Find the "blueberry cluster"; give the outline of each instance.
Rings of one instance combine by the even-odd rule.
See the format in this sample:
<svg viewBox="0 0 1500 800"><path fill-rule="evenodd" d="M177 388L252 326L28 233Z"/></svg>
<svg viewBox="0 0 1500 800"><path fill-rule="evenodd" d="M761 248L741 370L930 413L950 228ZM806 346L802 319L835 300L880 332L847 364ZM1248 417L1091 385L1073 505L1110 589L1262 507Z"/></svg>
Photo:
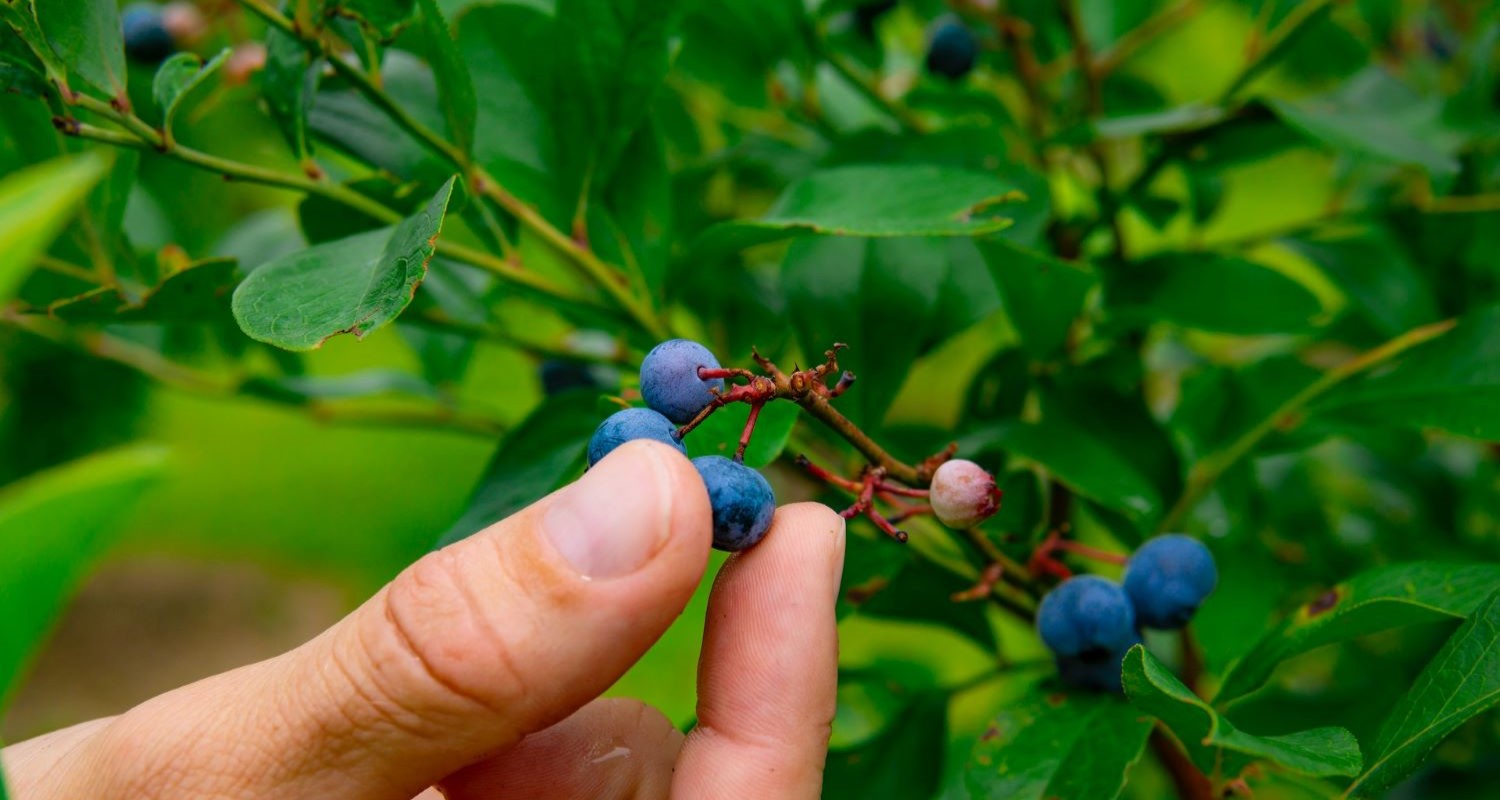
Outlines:
<svg viewBox="0 0 1500 800"><path fill-rule="evenodd" d="M1106 691L1121 692L1121 663L1128 648L1141 642L1141 628L1176 629L1185 626L1218 583L1214 559L1204 544L1186 535L1171 534L1154 538L1142 545L1128 561L1122 584L1091 575L1073 577L1060 584L1043 599L1036 618L1040 636L1056 658L1061 678L1072 685Z"/></svg>
<svg viewBox="0 0 1500 800"><path fill-rule="evenodd" d="M720 363L706 347L694 341L675 339L657 344L642 361L639 388L648 408L630 408L612 414L599 425L589 443L587 456L590 467L628 440L647 439L658 441L687 453L677 430L707 408L725 386L723 378L701 378L700 370L720 370ZM769 528L776 503L770 484L758 471L727 457L712 455L692 459L705 484L712 506L714 547L731 552L743 550L759 542Z"/></svg>

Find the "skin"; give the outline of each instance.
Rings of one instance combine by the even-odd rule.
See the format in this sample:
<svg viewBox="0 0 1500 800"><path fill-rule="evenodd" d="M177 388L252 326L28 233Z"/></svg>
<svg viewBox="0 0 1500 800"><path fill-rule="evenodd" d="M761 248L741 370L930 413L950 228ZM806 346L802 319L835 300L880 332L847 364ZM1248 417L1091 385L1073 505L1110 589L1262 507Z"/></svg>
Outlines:
<svg viewBox="0 0 1500 800"><path fill-rule="evenodd" d="M844 521L823 505L799 504L780 509L764 542L729 559L714 584L699 671L698 726L685 738L657 711L630 699L597 699L677 618L704 573L712 530L705 487L687 458L658 442L632 442L616 450L582 479L502 522L417 562L339 624L292 652L164 694L117 717L96 720L4 749L0 756L17 800L316 797L331 800L492 800L496 798L817 798L835 701L837 659L834 607L843 565Z"/></svg>

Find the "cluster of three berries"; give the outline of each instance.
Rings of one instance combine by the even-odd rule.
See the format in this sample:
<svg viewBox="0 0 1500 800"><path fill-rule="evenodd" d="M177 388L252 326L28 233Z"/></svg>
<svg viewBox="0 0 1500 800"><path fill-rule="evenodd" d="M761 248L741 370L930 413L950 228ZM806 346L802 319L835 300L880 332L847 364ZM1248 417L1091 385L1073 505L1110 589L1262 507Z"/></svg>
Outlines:
<svg viewBox="0 0 1500 800"><path fill-rule="evenodd" d="M1202 543L1186 535L1170 534L1150 539L1128 561L1122 585L1091 574L1070 578L1049 593L1038 608L1037 625L1041 637L1056 658L1061 678L1072 685L1107 691L1121 692L1121 663L1126 652L1141 641L1141 628L1167 630L1185 627L1216 585L1218 576L1213 556Z"/></svg>
<svg viewBox="0 0 1500 800"><path fill-rule="evenodd" d="M646 439L664 443L686 454L686 449L677 433L678 426L687 423L707 407L726 386L722 378L702 378L699 369L717 370L721 366L709 349L694 341L675 339L656 345L643 360L640 372L640 390L648 408L629 408L610 415L596 430L589 443L587 456L590 467L628 440ZM725 456L711 455L694 458L693 463L705 483L712 508L714 547L731 552L743 550L759 542L769 528L776 504L770 484L759 472Z"/></svg>

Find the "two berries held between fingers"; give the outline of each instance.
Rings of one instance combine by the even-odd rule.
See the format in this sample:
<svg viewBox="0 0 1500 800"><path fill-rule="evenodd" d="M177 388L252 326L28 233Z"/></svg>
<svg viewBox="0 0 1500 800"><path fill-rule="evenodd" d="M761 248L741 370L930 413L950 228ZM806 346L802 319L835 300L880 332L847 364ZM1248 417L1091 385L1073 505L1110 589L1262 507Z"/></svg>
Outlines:
<svg viewBox="0 0 1500 800"><path fill-rule="evenodd" d="M1148 540L1128 560L1122 584L1089 574L1069 578L1044 597L1037 614L1037 627L1042 639L1055 656L1062 680L1076 686L1106 691L1121 692L1121 663L1129 648L1142 642L1141 628L1168 630L1184 628L1217 584L1217 570L1211 553L1199 540L1180 534L1168 534Z"/></svg>
<svg viewBox="0 0 1500 800"><path fill-rule="evenodd" d="M640 370L640 393L648 408L629 408L616 412L599 424L588 445L588 464L592 466L625 442L637 439L657 440L686 454L681 431L727 391L725 379L699 374L724 372L715 356L703 344L676 338L659 344L646 355ZM731 552L743 550L761 541L769 527L776 503L773 490L763 475L737 460L716 454L692 459L708 491L713 513L714 547ZM994 477L971 461L949 460L933 473L930 498L934 514L944 523L957 528L972 527L999 509Z"/></svg>

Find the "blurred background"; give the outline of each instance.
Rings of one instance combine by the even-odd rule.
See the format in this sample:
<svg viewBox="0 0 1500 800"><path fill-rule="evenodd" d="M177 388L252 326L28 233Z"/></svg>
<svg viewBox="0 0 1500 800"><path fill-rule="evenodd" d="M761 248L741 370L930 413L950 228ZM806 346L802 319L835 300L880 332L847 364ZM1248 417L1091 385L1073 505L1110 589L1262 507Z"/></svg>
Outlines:
<svg viewBox="0 0 1500 800"><path fill-rule="evenodd" d="M167 452L164 476L141 497L15 690L0 735L9 742L124 709L161 691L294 647L337 619L437 542L462 517L504 430L515 430L547 396L578 380L617 394L635 382L628 363L585 374L549 352L580 348L575 323L511 298L492 304L508 334L469 340L457 369L432 356L420 329L388 326L362 339L336 337L270 384L226 389L175 369L173 360L213 373L228 362L281 370L284 356L206 326L137 326L122 338L153 357L0 324L0 486L108 448L149 442ZM1328 365L1418 323L1459 315L1500 298L1500 205L1429 214L1432 193L1489 196L1500 182L1494 71L1500 24L1494 4L1477 0L1360 0L1335 3L1252 84L1259 95L1348 103L1347 123L1398 126L1416 152L1377 152L1313 121L1301 132L1258 112L1207 147L1205 172L1166 172L1149 197L1116 215L1132 256L1237 247L1301 286L1309 306L1293 332L1219 330L1180 314L1161 330L1119 316L1089 332L1138 346L1149 400L1184 454L1215 441L1214 418L1236 403L1254 409L1302 368ZM811 17L839 65L796 74L769 5L691 3L659 107L679 238L719 220L759 214L792 177L851 150L900 146L861 138L867 130L890 132L892 110L868 95L905 98L895 111L950 123L954 137L929 137L935 153L958 161L1025 154L1026 66L982 20L993 2L791 3ZM1288 436L1230 479L1187 524L1218 542L1226 579L1201 628L1211 667L1223 667L1280 611L1365 566L1418 557L1494 562L1500 554L1500 456L1484 437L1327 425L1304 439ZM1149 162L1147 142L1201 122L1244 67L1243 52L1302 4L1269 0L1078 0L1082 22L1103 50L1122 54L1107 83L1107 144L1125 175ZM868 742L907 709L888 695L924 686L958 687L948 713L954 742L972 743L1005 698L1021 694L1048 664L1024 625L992 613L979 619L1028 681L987 681L996 659L971 635L890 614L852 614L844 619L842 664L852 679L842 694L835 745ZM1050 374L1018 354L1016 313L989 290L970 319L895 357L859 353L861 378L886 387L869 416L902 450L915 453L1021 411L1032 376ZM147 153L120 203L128 246L144 261L233 257L244 271L305 246L319 215L296 194L227 180ZM302 169L261 100L262 24L231 0L201 0L172 7L196 21L175 23L164 51L230 52L229 65L177 121L184 140L282 171ZM731 362L743 363L751 344L792 359L813 351L773 252L752 251L726 289L705 269L674 264L669 294L680 320ZM1276 727L1334 716L1360 733L1379 724L1381 708L1358 710L1370 685L1407 686L1446 631L1424 629L1309 654L1277 689L1298 711L1270 705L1259 722ZM1054 168L1013 173L1046 208L1034 228L1014 235L1034 245L1051 219L1079 236L1064 258L1102 254L1087 141L1071 106L1056 109ZM654 703L680 724L690 721L704 593L616 691ZM1500 780L1500 722L1485 714L1439 752L1459 796ZM36 163L57 143L36 141L48 109L21 94L0 93L0 177ZM954 81L934 73L929 42L944 23L969 28L977 64ZM1278 240L1335 221L1353 207L1376 233L1337 242L1335 254ZM149 88L162 52L132 52L129 82L137 107L151 108ZM329 119L348 110L336 86L314 103L312 126L330 140L348 134ZM1043 29L1060 23L1050 2L1004 3L1008 16ZM781 501L818 496L818 490L781 465L770 468ZM21 296L60 295L67 271L41 268ZM359 142L318 153L334 175L351 175ZM439 0L457 29L491 3ZM1165 778L1144 762L1132 796L1162 796ZM1070 51L1040 36L1041 66L1064 70ZM1082 526L1107 543L1119 520L1104 513ZM1021 491L1013 524L1041 522ZM1404 796L1439 797L1445 772ZM1236 394L1212 396L1213 380L1232 374ZM1099 407L1079 416L1108 427L1114 411ZM1473 369L1494 371L1500 352L1478 354ZM51 254L65 265L74 226ZM961 765L967 744L934 756ZM1108 376L1116 364L1099 359L1090 374ZM900 326L871 310L865 324ZM1068 98L1084 91L1059 71Z"/></svg>

